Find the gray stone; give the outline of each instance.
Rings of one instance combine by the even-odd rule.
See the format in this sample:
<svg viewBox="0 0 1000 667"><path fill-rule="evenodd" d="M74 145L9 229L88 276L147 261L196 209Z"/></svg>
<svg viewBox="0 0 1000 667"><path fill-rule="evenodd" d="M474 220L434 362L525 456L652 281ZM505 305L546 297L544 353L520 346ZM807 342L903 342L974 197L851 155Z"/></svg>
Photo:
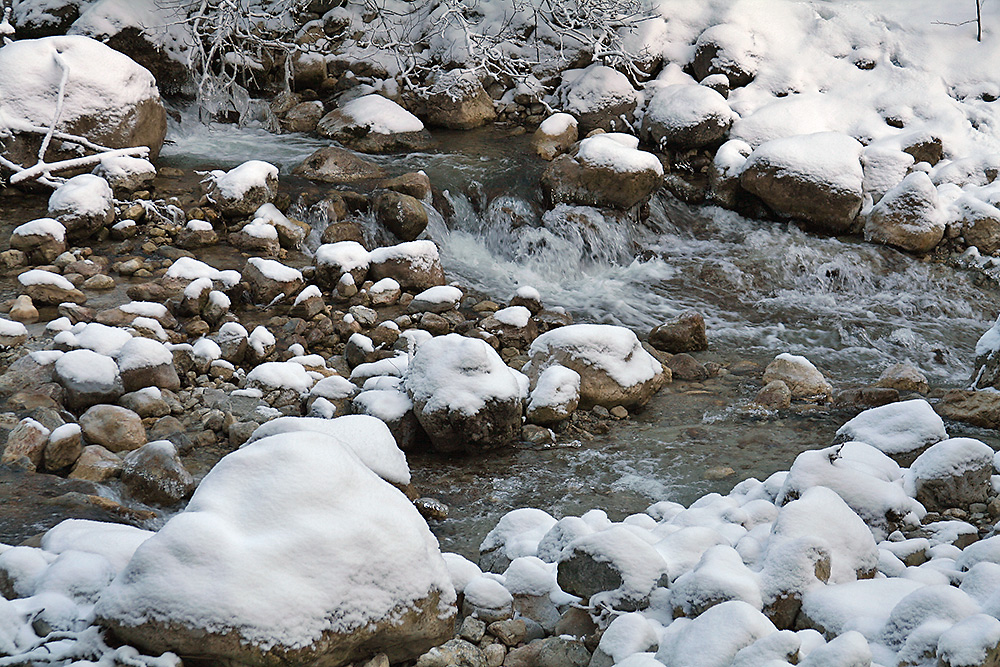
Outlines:
<svg viewBox="0 0 1000 667"><path fill-rule="evenodd" d="M193 478L183 465L172 442L159 440L144 445L125 456L121 479L129 495L136 500L148 504L167 506L175 505L192 494L196 485Z"/></svg>

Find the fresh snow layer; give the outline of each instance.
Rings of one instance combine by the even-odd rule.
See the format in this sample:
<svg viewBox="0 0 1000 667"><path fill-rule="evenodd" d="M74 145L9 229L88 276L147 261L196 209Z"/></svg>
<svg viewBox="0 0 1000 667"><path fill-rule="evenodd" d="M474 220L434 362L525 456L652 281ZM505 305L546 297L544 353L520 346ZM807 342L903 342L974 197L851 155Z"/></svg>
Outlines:
<svg viewBox="0 0 1000 667"><path fill-rule="evenodd" d="M163 344L151 339L140 337L134 337L124 344L119 351L117 356L118 366L121 372L161 366L171 366L173 362L173 354Z"/></svg>
<svg viewBox="0 0 1000 667"><path fill-rule="evenodd" d="M278 168L270 163L258 160L249 160L227 172L217 171L211 172L212 181L220 193L228 199L234 200L239 199L254 187L266 187L268 179L278 179Z"/></svg>
<svg viewBox="0 0 1000 667"><path fill-rule="evenodd" d="M213 632L235 631L247 643L264 648L301 648L318 640L324 632L348 633L378 621L397 619L409 605L438 592L443 606L456 601L450 575L427 525L404 495L369 470L354 453L329 436L308 431L268 437L226 456L205 476L184 512L174 516L158 533L140 546L128 566L100 596L96 614L130 626L155 619Z"/></svg>
<svg viewBox="0 0 1000 667"><path fill-rule="evenodd" d="M663 166L654 154L637 149L638 139L630 136L616 133L605 133L584 139L579 145L576 157L582 163L589 166L607 169L621 173L632 173L651 171L659 175L663 175Z"/></svg>
<svg viewBox="0 0 1000 667"><path fill-rule="evenodd" d="M529 350L529 356L545 355L558 351L564 352L588 365L604 372L622 387L631 387L650 380L662 372L662 366L654 357L644 350L635 334L627 328L611 325L587 324L577 324L557 328L536 338Z"/></svg>
<svg viewBox="0 0 1000 667"><path fill-rule="evenodd" d="M415 116L396 103L380 95L370 94L353 99L339 108L340 113L356 126L368 128L369 132L379 134L389 134L413 132L419 132L424 129L423 123Z"/></svg>
<svg viewBox="0 0 1000 667"><path fill-rule="evenodd" d="M61 223L54 219L50 218L41 218L23 224L15 228L12 233L13 236L47 236L62 242L65 238L66 229Z"/></svg>
<svg viewBox="0 0 1000 667"><path fill-rule="evenodd" d="M113 208L114 199L111 187L104 178L91 174L82 174L71 178L57 188L49 198L48 205L50 213L75 216L103 216Z"/></svg>
<svg viewBox="0 0 1000 667"><path fill-rule="evenodd" d="M72 283L64 277L58 274L42 269L31 269L18 275L18 281L22 286L47 285L68 291L76 289Z"/></svg>
<svg viewBox="0 0 1000 667"><path fill-rule="evenodd" d="M531 315L530 310L523 306L513 306L497 310L493 315L494 318L503 324L519 329L526 327L528 325Z"/></svg>
<svg viewBox="0 0 1000 667"><path fill-rule="evenodd" d="M295 282L304 280L301 272L296 269L287 266L275 260L268 259L257 257L252 257L248 259L248 263L255 267L266 278L278 282ZM263 225L271 230L274 234L273 238L277 238L277 233L274 228L269 225Z"/></svg>
<svg viewBox="0 0 1000 667"><path fill-rule="evenodd" d="M927 401L920 399L912 399L866 410L843 425L837 432L836 436L839 441L855 440L867 443L890 455L912 452L947 438L943 422Z"/></svg>

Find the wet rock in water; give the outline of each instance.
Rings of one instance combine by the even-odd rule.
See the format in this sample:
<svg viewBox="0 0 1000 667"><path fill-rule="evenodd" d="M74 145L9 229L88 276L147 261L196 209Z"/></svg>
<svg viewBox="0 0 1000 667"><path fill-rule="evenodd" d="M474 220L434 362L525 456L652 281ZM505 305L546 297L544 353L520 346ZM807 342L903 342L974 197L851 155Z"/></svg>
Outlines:
<svg viewBox="0 0 1000 667"><path fill-rule="evenodd" d="M934 406L935 411L945 418L985 428L1000 428L1000 394L993 391L975 391L954 389L947 391L940 401Z"/></svg>
<svg viewBox="0 0 1000 667"><path fill-rule="evenodd" d="M579 374L575 371L557 364L550 366L540 373L531 394L527 409L527 419L531 424L551 425L569 418L579 405L581 379Z"/></svg>
<svg viewBox="0 0 1000 667"><path fill-rule="evenodd" d="M322 117L317 126L317 131L321 136L335 140L347 147L361 152L379 154L421 151L431 147L435 143L418 118L396 103L378 94L370 94L353 99Z"/></svg>
<svg viewBox="0 0 1000 667"><path fill-rule="evenodd" d="M64 402L71 410L82 411L96 404L113 403L125 392L117 364L111 358L86 349L68 351L55 362L52 378L64 388Z"/></svg>
<svg viewBox="0 0 1000 667"><path fill-rule="evenodd" d="M449 334L429 339L420 345L409 364L404 381L404 385L413 402L414 413L428 435L434 448L439 451L472 453L509 445L518 437L521 429L522 395L519 380L485 341Z"/></svg>
<svg viewBox="0 0 1000 667"><path fill-rule="evenodd" d="M381 181L378 185L381 188L410 196L422 201L427 201L432 195L432 187L429 178L426 173L422 171L416 172L409 172L396 177Z"/></svg>
<svg viewBox="0 0 1000 667"><path fill-rule="evenodd" d="M658 88L649 101L642 122L642 135L644 139L662 150L668 147L695 148L721 143L736 117L723 96L714 90L705 86L678 84Z"/></svg>
<svg viewBox="0 0 1000 667"><path fill-rule="evenodd" d="M891 388L899 391L914 392L925 394L930 390L927 379L918 369L908 364L892 364L883 371L877 381L876 387Z"/></svg>
<svg viewBox="0 0 1000 667"><path fill-rule="evenodd" d="M702 315L694 311L686 311L676 318L654 328L649 335L649 342L654 348L671 353L703 351L708 349L708 344L704 319Z"/></svg>
<svg viewBox="0 0 1000 667"><path fill-rule="evenodd" d="M305 283L302 273L275 260L256 257L251 257L247 262L242 272L243 279L248 283L250 295L255 303L266 305L274 303L279 298L286 301L296 294L304 287Z"/></svg>
<svg viewBox="0 0 1000 667"><path fill-rule="evenodd" d="M993 472L993 450L981 441L969 438L951 438L931 446L914 461L910 467L917 498L929 511L942 511L949 508L967 508L973 503L985 503L991 491L990 478Z"/></svg>
<svg viewBox="0 0 1000 667"><path fill-rule="evenodd" d="M78 461L84 449L80 425L71 423L58 427L51 431L44 452L44 469L55 472L71 467Z"/></svg>
<svg viewBox="0 0 1000 667"><path fill-rule="evenodd" d="M345 149L334 146L319 149L315 152L293 170L293 174L315 181L330 183L351 183L371 179L381 178L385 176L385 170L375 163L360 157Z"/></svg>
<svg viewBox="0 0 1000 667"><path fill-rule="evenodd" d="M429 125L453 129L470 129L484 125L496 118L493 101L483 87L475 73L470 70L455 69L436 75L421 100L426 106L426 120Z"/></svg>
<svg viewBox="0 0 1000 667"><path fill-rule="evenodd" d="M64 226L67 236L71 239L84 239L109 225L114 219L115 214L113 193L109 184L103 178L90 174L81 174L68 180L51 194L48 205L49 215L57 220Z"/></svg>
<svg viewBox="0 0 1000 667"><path fill-rule="evenodd" d="M740 180L742 187L760 198L777 213L808 222L817 230L838 233L846 232L853 226L863 203L863 173L860 162L861 144L849 136L831 132L776 139L762 144L751 153L742 170Z"/></svg>
<svg viewBox="0 0 1000 667"><path fill-rule="evenodd" d="M944 237L945 225L943 217L939 214L937 189L924 172L915 172L905 177L902 182L887 192L868 214L864 230L866 240L882 243L913 252L922 253L928 252L938 245Z"/></svg>
<svg viewBox="0 0 1000 667"><path fill-rule="evenodd" d="M373 202L373 209L377 221L403 241L413 241L423 232L428 223L427 212L422 202L415 197L390 190L378 193Z"/></svg>
<svg viewBox="0 0 1000 667"><path fill-rule="evenodd" d="M283 129L288 132L311 132L317 129L318 124L323 117L324 109L321 102L314 100L299 103L286 112L280 121Z"/></svg>
<svg viewBox="0 0 1000 667"><path fill-rule="evenodd" d="M37 264L45 264L49 263L66 250L66 228L58 221L52 218L42 218L20 225L14 229L10 238L10 247L24 252L29 262Z"/></svg>
<svg viewBox="0 0 1000 667"><path fill-rule="evenodd" d="M555 93L559 108L575 117L578 121L580 134L585 135L598 128L608 131L620 131L632 127L632 119L639 101L639 96L625 75L609 67L595 63L584 69L567 70L562 73L562 81Z"/></svg>
<svg viewBox="0 0 1000 667"><path fill-rule="evenodd" d="M212 172L207 183L208 188L207 195L219 208L223 215L230 217L244 217L252 214L264 204L272 202L277 195L278 177L278 168L268 163L257 160L250 160L226 172L217 170Z"/></svg>
<svg viewBox="0 0 1000 667"><path fill-rule="evenodd" d="M175 367L173 353L164 345L148 338L134 337L123 345L118 355L118 365L124 391L134 392L147 387L156 387L169 390L177 390L180 386L180 380Z"/></svg>
<svg viewBox="0 0 1000 667"><path fill-rule="evenodd" d="M780 380L773 380L764 386L756 395L753 402L758 405L767 409L786 409L790 407L792 394L787 384Z"/></svg>
<svg viewBox="0 0 1000 667"><path fill-rule="evenodd" d="M775 380L780 380L786 384L791 392L792 398L808 400L828 401L832 396L832 387L819 370L809 361L804 357L784 353L777 356L766 368L763 377L765 385Z"/></svg>
<svg viewBox="0 0 1000 667"><path fill-rule="evenodd" d="M576 371L580 376L580 407L586 410L596 405L611 407L621 405L630 408L643 406L668 380L661 364L643 348L633 332L625 328L609 325L578 324L558 328L541 335L532 344L528 353L530 359L523 369L535 386L542 372L552 365L561 365Z"/></svg>
<svg viewBox="0 0 1000 667"><path fill-rule="evenodd" d="M18 281L24 293L31 298L33 302L42 305L57 305L67 302L77 304L84 304L87 299L86 295L75 287L68 279L56 273L40 269L33 269L18 275Z"/></svg>
<svg viewBox="0 0 1000 667"><path fill-rule="evenodd" d="M612 133L598 135L584 139L577 147L575 152L557 157L543 173L541 181L546 198L554 205L559 204L604 207L627 210L645 200L662 184L663 167L654 155L637 149L638 139L630 135Z"/></svg>
<svg viewBox="0 0 1000 667"><path fill-rule="evenodd" d="M482 649L467 641L456 638L432 649L418 658L415 667L487 667L486 659Z"/></svg>
<svg viewBox="0 0 1000 667"><path fill-rule="evenodd" d="M449 512L449 507L441 501L434 498L422 497L414 501L414 505L423 517L430 520L443 520L448 518Z"/></svg>
<svg viewBox="0 0 1000 667"><path fill-rule="evenodd" d="M860 388L851 388L838 391L833 396L833 407L873 408L896 402L900 399L899 391L893 388L877 387L864 387Z"/></svg>
<svg viewBox="0 0 1000 667"><path fill-rule="evenodd" d="M369 273L372 280L391 278L397 282L404 291L421 291L439 285L445 285L445 278L436 244L428 239L403 243L392 246L374 249L369 256L370 262Z"/></svg>
<svg viewBox="0 0 1000 667"><path fill-rule="evenodd" d="M181 462L174 444L165 440L157 440L144 445L126 455L121 474L121 479L129 495L140 502L153 505L172 506L183 500L192 494L196 486L194 479Z"/></svg>
<svg viewBox="0 0 1000 667"><path fill-rule="evenodd" d="M686 353L674 354L665 364L670 369L673 379L689 381L700 381L708 378L709 374L706 367L689 354Z"/></svg>
<svg viewBox="0 0 1000 667"><path fill-rule="evenodd" d="M113 405L100 404L92 407L82 414L79 421L84 437L88 443L100 445L115 453L134 450L146 443L146 433L139 415L125 408Z"/></svg>
<svg viewBox="0 0 1000 667"><path fill-rule="evenodd" d="M26 418L21 420L9 434L0 459L0 465L13 463L22 457L28 458L32 470L42 469L44 451L51 431L36 420L30 418Z"/></svg>
<svg viewBox="0 0 1000 667"><path fill-rule="evenodd" d="M536 154L545 160L550 161L569 150L578 138L578 127L576 119L572 115L565 113L556 113L545 119L535 132L532 138L532 147Z"/></svg>
<svg viewBox="0 0 1000 667"><path fill-rule="evenodd" d="M166 650L213 659L277 666L292 660L340 666L382 652L393 662L410 661L453 635L455 597L446 566L425 523L405 496L378 476L336 439L313 430L265 437L223 458L204 478L186 510L177 515L137 550L124 573L103 592L95 610L100 622L131 645L159 654ZM237 595L249 579L258 583L254 596ZM311 507L308 521L290 521L302 507ZM160 566L167 554L182 554L170 569ZM196 583L208 580L216 583L211 589ZM342 565L334 569L322 564L336 561ZM330 495L331 483L339 492Z"/></svg>

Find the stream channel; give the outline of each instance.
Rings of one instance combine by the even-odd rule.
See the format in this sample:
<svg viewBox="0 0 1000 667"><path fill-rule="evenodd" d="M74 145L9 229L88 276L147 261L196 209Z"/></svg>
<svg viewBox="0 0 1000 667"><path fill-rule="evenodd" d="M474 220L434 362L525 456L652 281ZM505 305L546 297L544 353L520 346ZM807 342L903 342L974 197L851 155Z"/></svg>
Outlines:
<svg viewBox="0 0 1000 667"><path fill-rule="evenodd" d="M715 207L690 207L662 193L653 197L647 222L628 226L597 218L582 226L542 216L538 182L546 164L531 153L529 135L511 137L496 128L477 131L437 133L438 149L427 153L370 158L394 174L423 169L436 189L447 191L457 214L448 224L434 211L426 234L439 244L448 279L498 301L507 301L519 285L538 288L546 307L563 306L577 321L622 324L644 337L650 328L688 308L701 312L707 323L710 351L696 355L701 361L756 362L760 370L748 375L725 374L702 383L676 382L657 394L646 408L590 440L542 448L525 446L465 459L444 459L424 454L408 454L417 487L451 506L449 519L431 524L444 549L476 559L480 540L506 511L520 507L539 507L559 517L601 507L616 521L661 499L688 504L708 492L726 493L739 480L788 469L799 451L830 445L835 430L855 413L818 408L766 414L745 409L760 387L760 371L779 352L802 354L815 363L838 389L873 383L888 364L906 361L923 371L934 388L967 386L976 341L998 315L998 283L978 271L921 259L855 238L825 237L802 231L793 224L751 220ZM326 141L301 135L274 135L261 130L191 123L172 127L159 165L227 169L251 158L278 164L284 175ZM951 435L972 435L1000 448L995 432L948 424ZM721 479L714 471L729 467L733 472Z"/></svg>

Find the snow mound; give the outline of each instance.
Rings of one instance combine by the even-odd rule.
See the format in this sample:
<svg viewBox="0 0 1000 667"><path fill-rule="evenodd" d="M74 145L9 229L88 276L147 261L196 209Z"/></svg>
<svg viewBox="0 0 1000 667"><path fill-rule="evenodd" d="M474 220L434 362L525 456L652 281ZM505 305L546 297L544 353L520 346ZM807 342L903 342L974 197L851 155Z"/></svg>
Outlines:
<svg viewBox="0 0 1000 667"><path fill-rule="evenodd" d="M580 142L576 157L583 164L588 166L607 169L621 173L630 173L651 171L659 175L663 175L663 166L654 154L637 149L638 138L618 133L604 133L587 138Z"/></svg>
<svg viewBox="0 0 1000 667"><path fill-rule="evenodd" d="M409 132L421 132L424 128L423 123L415 116L395 102L377 94L369 94L351 100L338 109L341 115L355 126L367 128L370 133L389 134Z"/></svg>
<svg viewBox="0 0 1000 667"><path fill-rule="evenodd" d="M929 445L948 438L942 420L927 401L920 399L912 399L870 409L861 413L843 425L836 433L836 441L842 442L855 440L867 443L889 455L905 455L912 454Z"/></svg>

